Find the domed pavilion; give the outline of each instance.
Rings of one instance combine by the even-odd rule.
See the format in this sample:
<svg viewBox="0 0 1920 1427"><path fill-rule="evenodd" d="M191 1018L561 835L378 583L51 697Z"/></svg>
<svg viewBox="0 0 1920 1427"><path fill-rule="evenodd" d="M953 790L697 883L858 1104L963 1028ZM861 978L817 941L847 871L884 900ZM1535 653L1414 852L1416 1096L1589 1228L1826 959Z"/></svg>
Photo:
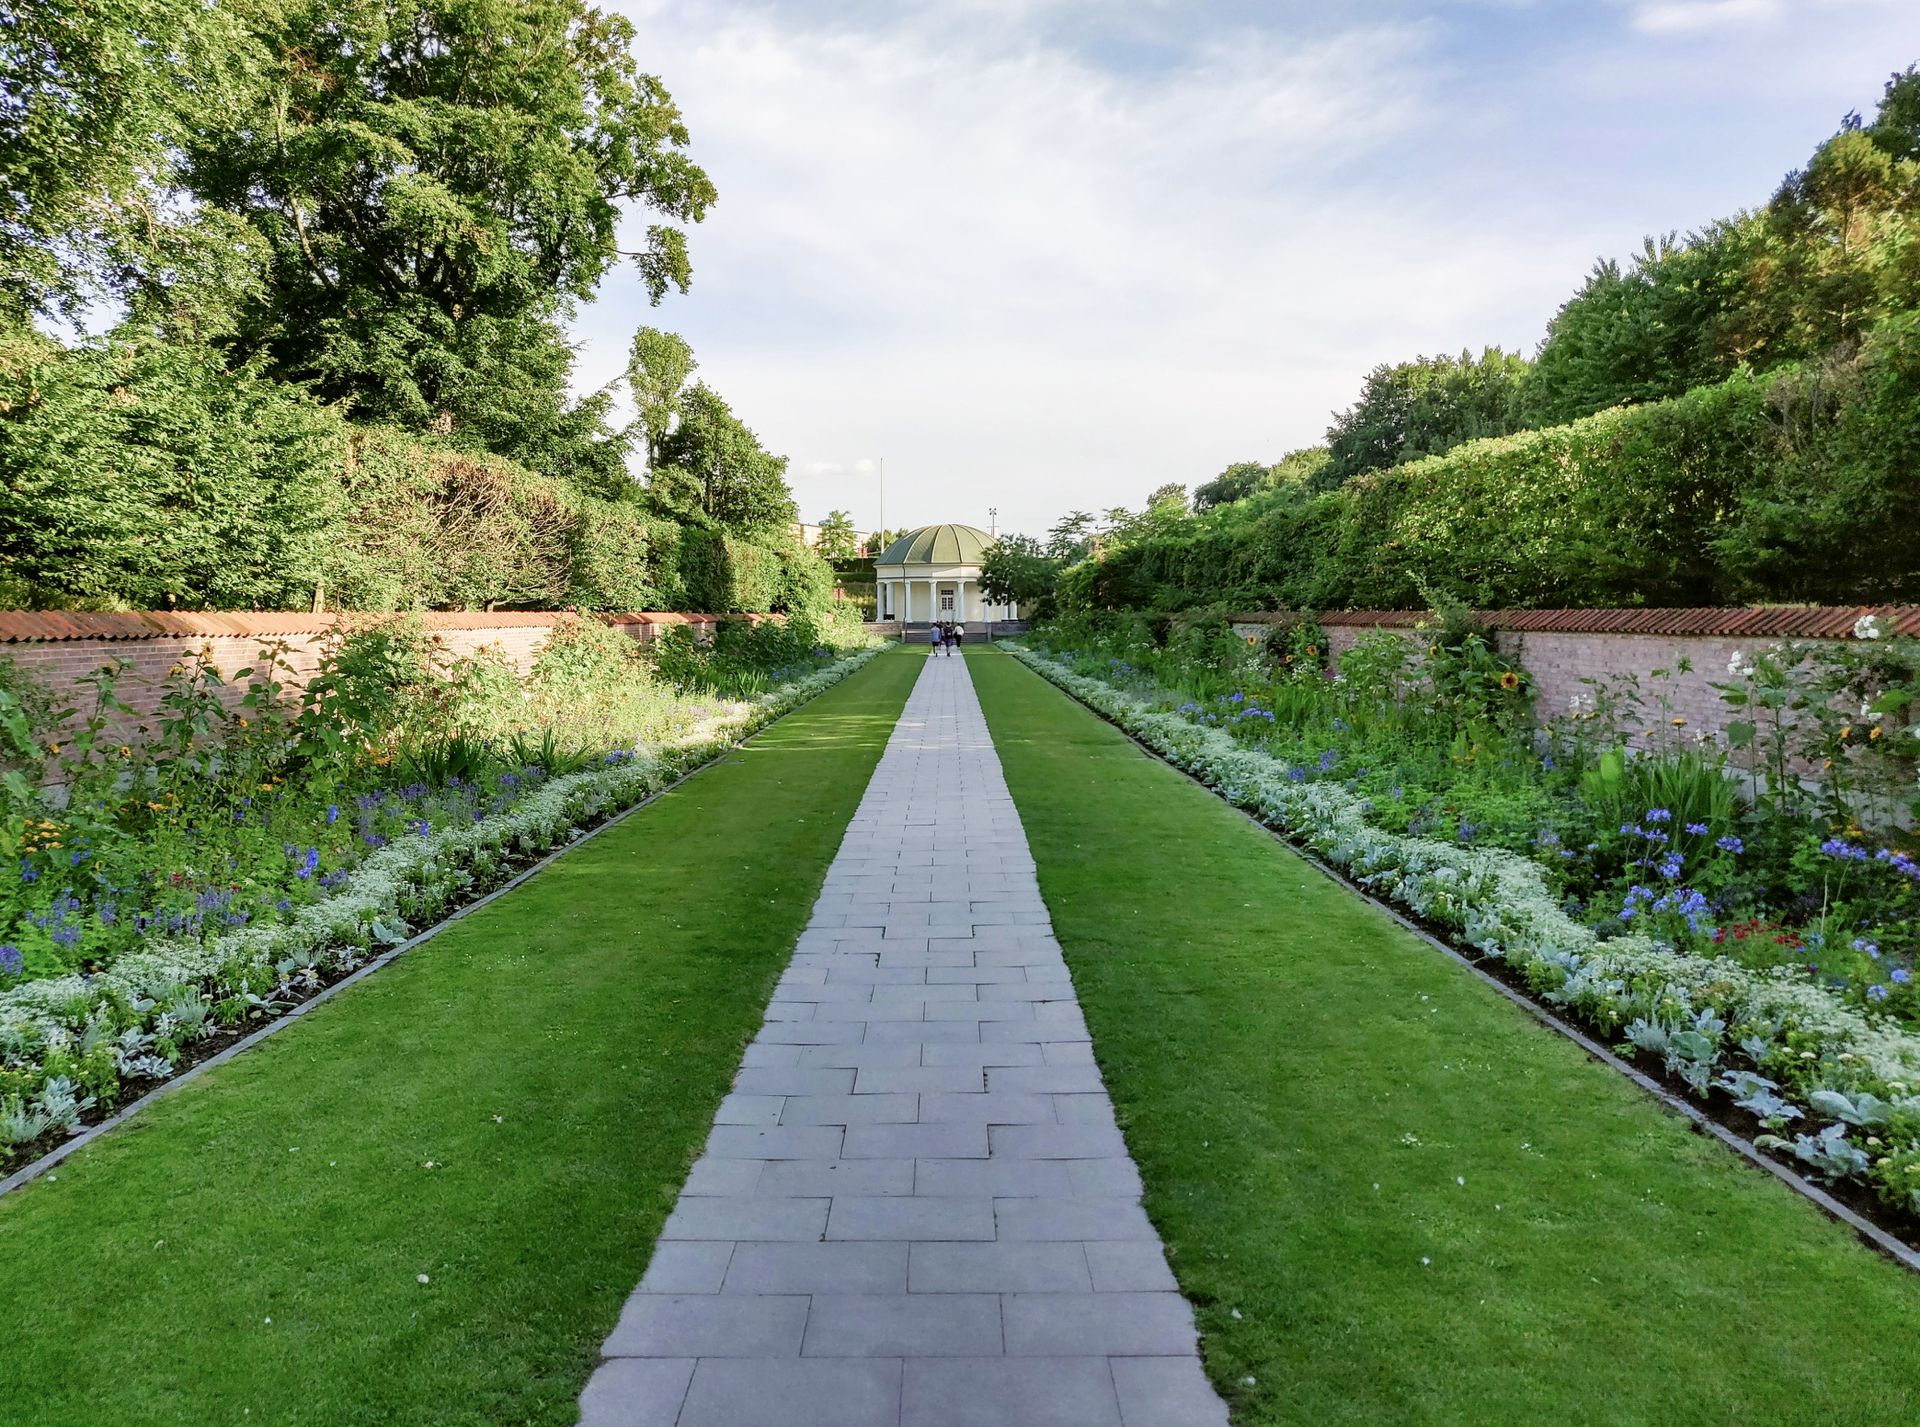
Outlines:
<svg viewBox="0 0 1920 1427"><path fill-rule="evenodd" d="M1019 619L1016 605L1009 603L989 604L980 589L981 562L994 537L976 527L954 524L939 524L918 528L893 541L874 561L880 620L925 626L932 622L985 623Z"/></svg>

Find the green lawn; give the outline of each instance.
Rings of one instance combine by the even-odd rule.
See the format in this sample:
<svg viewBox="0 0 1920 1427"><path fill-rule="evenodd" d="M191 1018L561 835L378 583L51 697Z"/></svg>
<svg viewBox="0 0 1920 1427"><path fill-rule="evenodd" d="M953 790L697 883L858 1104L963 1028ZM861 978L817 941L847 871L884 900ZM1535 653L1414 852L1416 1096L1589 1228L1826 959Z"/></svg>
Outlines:
<svg viewBox="0 0 1920 1427"><path fill-rule="evenodd" d="M1209 1367L1242 1424L1887 1424L1909 1419L1920 1394L1920 1281L1863 1248L1809 1205L1709 1140L1311 867L1262 831L1003 654L971 649L970 666L1115 1100L1179 1278L1199 1310Z"/></svg>
<svg viewBox="0 0 1920 1427"><path fill-rule="evenodd" d="M905 653L882 657L722 762L286 1031L165 1100L0 1205L0 1292L8 1327L0 1352L0 1421L44 1427L222 1423L573 1423L576 1397L678 1191L921 664Z"/></svg>

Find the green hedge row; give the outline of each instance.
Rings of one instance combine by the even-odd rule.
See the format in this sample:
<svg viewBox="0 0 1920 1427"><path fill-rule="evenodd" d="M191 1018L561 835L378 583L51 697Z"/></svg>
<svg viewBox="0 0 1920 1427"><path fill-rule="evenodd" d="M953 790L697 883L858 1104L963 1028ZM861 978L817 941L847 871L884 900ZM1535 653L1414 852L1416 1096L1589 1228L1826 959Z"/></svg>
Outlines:
<svg viewBox="0 0 1920 1427"><path fill-rule="evenodd" d="M357 425L290 386L247 369L230 372L214 349L161 341L115 340L70 350L29 331L0 337L0 605L171 608L472 608L498 605L752 612L826 608L832 589L831 568L784 530L745 535L668 519L643 499L606 501L496 456L455 450L395 428Z"/></svg>
<svg viewBox="0 0 1920 1427"><path fill-rule="evenodd" d="M1223 507L1067 571L1060 590L1066 607L1181 607L1212 603L1320 608L1424 608L1439 594L1484 607L1732 606L1766 600L1847 604L1920 599L1920 313L1881 324L1855 354L1760 377L1745 373L1669 400L1609 410L1573 423L1464 445L1438 456L1362 476L1323 496L1277 490Z"/></svg>

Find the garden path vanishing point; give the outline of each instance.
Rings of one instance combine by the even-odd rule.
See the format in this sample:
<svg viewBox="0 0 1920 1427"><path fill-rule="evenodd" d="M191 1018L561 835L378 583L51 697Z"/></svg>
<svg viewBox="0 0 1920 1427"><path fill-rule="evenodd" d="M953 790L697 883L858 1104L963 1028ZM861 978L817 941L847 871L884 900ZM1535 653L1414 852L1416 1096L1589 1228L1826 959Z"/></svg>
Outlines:
<svg viewBox="0 0 1920 1427"><path fill-rule="evenodd" d="M699 1159L582 1397L583 1427L1225 1427L1228 1415L1200 1368L1191 1309L1177 1291L1092 1054L1088 1032L1038 888L1030 854L963 659L928 658L830 869L813 914Z"/></svg>

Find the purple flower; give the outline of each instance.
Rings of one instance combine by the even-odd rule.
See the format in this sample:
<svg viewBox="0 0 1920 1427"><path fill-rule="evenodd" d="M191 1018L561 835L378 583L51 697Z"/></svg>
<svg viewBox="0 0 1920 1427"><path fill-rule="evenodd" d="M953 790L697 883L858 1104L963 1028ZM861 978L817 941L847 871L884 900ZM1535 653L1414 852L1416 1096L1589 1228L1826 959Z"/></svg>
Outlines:
<svg viewBox="0 0 1920 1427"><path fill-rule="evenodd" d="M1873 855L1875 860L1889 865L1896 871L1913 880L1920 882L1920 866L1908 853L1882 848Z"/></svg>
<svg viewBox="0 0 1920 1427"><path fill-rule="evenodd" d="M1873 984L1868 987L1866 993L1869 999L1877 1002L1885 1000L1889 994L1886 987L1880 984Z"/></svg>
<svg viewBox="0 0 1920 1427"><path fill-rule="evenodd" d="M1659 870L1662 876L1670 880L1677 877L1680 873L1684 859L1679 852L1670 852L1659 862Z"/></svg>
<svg viewBox="0 0 1920 1427"><path fill-rule="evenodd" d="M1659 808L1647 811L1644 821L1652 823L1671 821L1672 814L1670 810Z"/></svg>
<svg viewBox="0 0 1920 1427"><path fill-rule="evenodd" d="M309 848L296 872L297 877L304 880L312 877L319 866L320 854L318 847Z"/></svg>
<svg viewBox="0 0 1920 1427"><path fill-rule="evenodd" d="M1685 824L1685 829L1688 834L1696 836L1707 836L1710 830L1707 824L1694 822Z"/></svg>
<svg viewBox="0 0 1920 1427"><path fill-rule="evenodd" d="M1881 954L1879 947L1869 939L1863 937L1855 939L1852 943L1853 949L1863 953L1873 959L1879 959Z"/></svg>
<svg viewBox="0 0 1920 1427"><path fill-rule="evenodd" d="M1728 835L1717 839L1715 846L1721 850L1736 855L1744 853L1744 843L1738 836Z"/></svg>
<svg viewBox="0 0 1920 1427"><path fill-rule="evenodd" d="M1335 750L1327 750L1320 755L1318 762L1319 768L1323 771L1332 770L1337 760Z"/></svg>
<svg viewBox="0 0 1920 1427"><path fill-rule="evenodd" d="M14 944L0 944L0 974L16 976L21 973L23 966L23 956Z"/></svg>
<svg viewBox="0 0 1920 1427"><path fill-rule="evenodd" d="M1290 767L1288 770L1288 776L1291 781L1297 782L1304 781L1307 772L1302 768L1298 767Z"/></svg>
<svg viewBox="0 0 1920 1427"><path fill-rule="evenodd" d="M1821 851L1836 859L1863 862L1868 860L1869 854L1865 848L1837 837L1828 839L1821 844Z"/></svg>

